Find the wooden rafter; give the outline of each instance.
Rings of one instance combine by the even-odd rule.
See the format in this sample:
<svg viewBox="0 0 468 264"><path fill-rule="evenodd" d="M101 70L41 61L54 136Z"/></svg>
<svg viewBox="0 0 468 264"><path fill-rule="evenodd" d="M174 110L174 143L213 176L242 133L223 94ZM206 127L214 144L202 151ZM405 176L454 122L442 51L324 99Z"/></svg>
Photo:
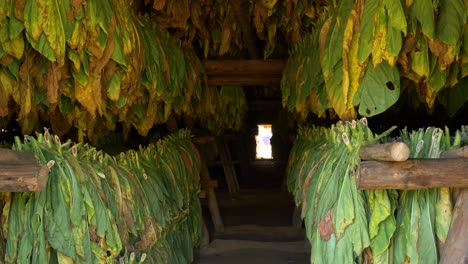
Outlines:
<svg viewBox="0 0 468 264"><path fill-rule="evenodd" d="M208 79L208 85L217 86L229 85L238 86L276 86L280 85L283 70L285 66L285 60L205 60L203 63Z"/></svg>

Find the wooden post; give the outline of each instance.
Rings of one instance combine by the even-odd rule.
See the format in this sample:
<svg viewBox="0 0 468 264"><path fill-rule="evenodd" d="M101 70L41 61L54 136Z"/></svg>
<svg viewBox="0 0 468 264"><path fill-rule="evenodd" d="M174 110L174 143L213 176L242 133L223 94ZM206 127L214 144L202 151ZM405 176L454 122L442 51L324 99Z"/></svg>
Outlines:
<svg viewBox="0 0 468 264"><path fill-rule="evenodd" d="M47 166L39 164L32 153L18 152L8 149L0 149L0 192L37 192L42 190L46 185L48 180L49 170Z"/></svg>
<svg viewBox="0 0 468 264"><path fill-rule="evenodd" d="M206 222L202 221L202 237L200 243L200 247L201 249L205 248L209 245L210 241L209 233L205 223Z"/></svg>
<svg viewBox="0 0 468 264"><path fill-rule="evenodd" d="M462 263L468 263L468 189L464 189L458 197L454 208L452 221L447 238L445 242L440 261L441 264Z"/></svg>
<svg viewBox="0 0 468 264"><path fill-rule="evenodd" d="M218 149L220 153L221 160L223 164L223 167L229 192L232 194L237 193L239 189L239 185L237 179L234 167L231 160L231 156L229 150L226 140L227 139L220 139L218 142Z"/></svg>
<svg viewBox="0 0 468 264"><path fill-rule="evenodd" d="M443 248L440 253L440 263L444 264L459 263L468 263L468 188L459 190L455 190L458 194L456 196L451 225ZM453 150L444 151L441 156L444 158L455 158L459 157L464 158L468 158L468 146Z"/></svg>
<svg viewBox="0 0 468 264"><path fill-rule="evenodd" d="M410 151L408 147L405 143L401 142L391 142L393 143L377 144L373 144L362 147L360 151L360 158L363 160L370 160L391 161L406 161L409 157Z"/></svg>
<svg viewBox="0 0 468 264"><path fill-rule="evenodd" d="M219 207L217 202L216 195L214 189L214 185L209 174L208 168L205 161L202 159L202 164L201 176L202 182L208 183L210 183L203 187L206 191L208 206L210 213L214 226L216 232L223 232L224 230L224 225L220 214Z"/></svg>
<svg viewBox="0 0 468 264"><path fill-rule="evenodd" d="M443 152L442 151L441 158L468 158L468 146L465 146L460 148L447 150Z"/></svg>
<svg viewBox="0 0 468 264"><path fill-rule="evenodd" d="M210 213L214 226L216 232L224 232L224 225L221 217L217 200L214 188L217 188L218 182L211 179L206 161L201 152L200 151L201 167L201 183L206 193L208 204L208 206ZM214 141L214 137L208 136L204 137L197 137L193 139L193 142L200 145L208 143ZM208 233L206 229L206 235Z"/></svg>
<svg viewBox="0 0 468 264"><path fill-rule="evenodd" d="M358 189L403 189L408 190L413 189L436 188L444 187L457 188L468 188L468 162L464 159L415 159L402 162L380 161L363 161L360 166L356 181Z"/></svg>

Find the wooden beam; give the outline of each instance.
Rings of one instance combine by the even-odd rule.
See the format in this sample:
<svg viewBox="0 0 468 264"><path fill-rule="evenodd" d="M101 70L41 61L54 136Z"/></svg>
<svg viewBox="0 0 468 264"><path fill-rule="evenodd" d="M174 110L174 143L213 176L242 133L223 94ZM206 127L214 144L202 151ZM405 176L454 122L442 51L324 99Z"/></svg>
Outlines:
<svg viewBox="0 0 468 264"><path fill-rule="evenodd" d="M215 230L215 231L220 232L224 232L224 225L221 217L217 200L213 185L211 184L206 185L208 186L204 186L205 189L208 206ZM205 183L211 183L213 182L210 176L209 171L202 153L200 153L201 161L201 171L200 176L202 185Z"/></svg>
<svg viewBox="0 0 468 264"><path fill-rule="evenodd" d="M208 77L213 76L226 76L235 75L239 76L252 75L277 75L281 76L285 67L286 61L282 60L204 60L203 63L204 68Z"/></svg>
<svg viewBox="0 0 468 264"><path fill-rule="evenodd" d="M448 187L453 188L468 188L468 161L464 159L414 159L401 162L383 161L365 161L361 162L357 179L357 183L358 189L403 189L407 190L418 189Z"/></svg>
<svg viewBox="0 0 468 264"><path fill-rule="evenodd" d="M0 149L0 192L37 192L42 190L46 185L48 180L49 170L47 166L39 164L32 153L22 152L18 152L8 149Z"/></svg>
<svg viewBox="0 0 468 264"><path fill-rule="evenodd" d="M460 148L447 150L443 152L442 151L441 158L468 158L468 146L465 146Z"/></svg>
<svg viewBox="0 0 468 264"><path fill-rule="evenodd" d="M198 137L193 137L192 140L193 143L201 145L207 144L215 141L215 137L213 136L196 136Z"/></svg>
<svg viewBox="0 0 468 264"><path fill-rule="evenodd" d="M280 86L282 76L280 75L207 75L207 82L209 86Z"/></svg>
<svg viewBox="0 0 468 264"><path fill-rule="evenodd" d="M239 190L239 184L237 179L236 172L232 163L231 153L230 152L227 141L225 139L221 139L217 141L217 144L221 160L223 164L223 169L225 174L226 182L228 186L228 189L230 194L234 194L238 192Z"/></svg>
<svg viewBox="0 0 468 264"><path fill-rule="evenodd" d="M363 160L369 160L390 161L406 161L409 157L410 151L408 147L405 143L401 142L391 142L393 143L377 144L372 144L365 146L360 149L360 158Z"/></svg>

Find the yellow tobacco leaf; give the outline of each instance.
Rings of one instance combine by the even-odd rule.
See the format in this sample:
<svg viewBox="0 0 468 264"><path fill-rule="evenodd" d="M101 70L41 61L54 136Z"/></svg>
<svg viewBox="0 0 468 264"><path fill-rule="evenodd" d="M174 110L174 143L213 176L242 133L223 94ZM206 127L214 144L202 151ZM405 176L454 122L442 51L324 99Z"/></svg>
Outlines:
<svg viewBox="0 0 468 264"><path fill-rule="evenodd" d="M60 12L57 5L53 3L56 1L39 1L39 7L41 15L45 16L45 20L42 26L42 30L54 53L57 61L60 66L64 64L66 46L65 43L65 34L63 26L61 19Z"/></svg>
<svg viewBox="0 0 468 264"><path fill-rule="evenodd" d="M19 88L21 97L20 98L20 112L18 118L18 119L22 119L26 117L31 111L32 107L32 93L31 80L22 80L19 84Z"/></svg>
<svg viewBox="0 0 468 264"><path fill-rule="evenodd" d="M24 25L27 33L32 37L34 41L38 42L40 37L42 34L42 25L48 17L45 15L40 13L40 9L37 0L30 0L32 1L27 1L25 6L24 13Z"/></svg>
<svg viewBox="0 0 468 264"><path fill-rule="evenodd" d="M320 56L320 61L324 60L323 59L323 54L325 49L326 39L327 41L328 32L330 28L332 21L332 17L331 15L323 25L320 32L319 38Z"/></svg>
<svg viewBox="0 0 468 264"><path fill-rule="evenodd" d="M429 85L425 85L425 87L421 89L425 89L426 90L425 97L425 101L427 104L429 109L433 109L435 100L437 96L437 92L431 87Z"/></svg>
<svg viewBox="0 0 468 264"><path fill-rule="evenodd" d="M153 4L153 8L158 11L162 10L165 7L166 3L167 0L154 0Z"/></svg>
<svg viewBox="0 0 468 264"><path fill-rule="evenodd" d="M412 55L411 70L413 71L421 77L426 77L426 78L430 76L430 68L428 48L426 40L422 37L421 36L414 51Z"/></svg>
<svg viewBox="0 0 468 264"><path fill-rule="evenodd" d="M25 45L24 42L24 38L22 34L19 34L16 38L9 40L6 41L2 43L2 47L5 53L6 53L12 56L17 59L21 59L24 53L24 49Z"/></svg>
<svg viewBox="0 0 468 264"><path fill-rule="evenodd" d="M81 51L85 45L87 40L87 33L84 27L83 23L80 22L82 21L75 21L73 29L71 36L67 41L68 46L72 49L76 51Z"/></svg>
<svg viewBox="0 0 468 264"><path fill-rule="evenodd" d="M75 97L82 106L94 117L96 112L97 107L96 103L94 99L93 85L92 84L94 81L92 77L89 77L87 82L83 85L80 82L75 79L74 83L75 85Z"/></svg>
<svg viewBox="0 0 468 264"><path fill-rule="evenodd" d="M357 89L352 90L350 84L350 70L354 70L352 66L358 66L357 63L357 47L359 43L359 39L354 36L353 32L354 26L356 19L356 11L352 10L348 20L345 27L343 42L343 74L342 89L345 100L344 104L345 106L345 112L348 112L348 110L351 110L350 116L355 115L353 104L353 99ZM350 49L354 47L353 51L356 54L350 54ZM357 64L355 65L351 65L351 61ZM345 113L337 113L341 116ZM350 60L354 59L354 61ZM351 118L354 119L355 117Z"/></svg>
<svg viewBox="0 0 468 264"><path fill-rule="evenodd" d="M458 52L454 52L455 46L447 44L443 42L438 38L436 38L427 42L430 50L433 53L438 57L438 63L441 71L443 71L447 69L454 61Z"/></svg>
<svg viewBox="0 0 468 264"><path fill-rule="evenodd" d="M149 96L149 101L147 106L145 118L136 126L136 128L139 134L143 136L146 136L148 132L153 126L155 123L157 112L157 102L155 98L155 93L151 92Z"/></svg>
<svg viewBox="0 0 468 264"><path fill-rule="evenodd" d="M384 55L384 51L386 47L387 25L386 23L382 23L381 24L382 20L386 20L385 14L382 14L382 12L380 12L379 17L379 25L378 23L376 34L374 35L374 39L372 47L372 58L374 67L378 65L382 62Z"/></svg>
<svg viewBox="0 0 468 264"><path fill-rule="evenodd" d="M29 114L29 115L21 119L18 119L18 122L21 128L21 132L26 135L32 133L36 124L38 119L37 112L35 111L30 113Z"/></svg>
<svg viewBox="0 0 468 264"><path fill-rule="evenodd" d="M8 114L8 103L10 96L10 92L12 89L11 85L14 80L8 77L4 71L0 71L0 117L6 117Z"/></svg>
<svg viewBox="0 0 468 264"><path fill-rule="evenodd" d="M269 9L273 9L273 8L276 4L278 0L260 0L260 3L265 7Z"/></svg>
<svg viewBox="0 0 468 264"><path fill-rule="evenodd" d="M220 46L219 51L219 55L223 55L227 53L230 47L231 39L231 25L230 21L226 20L224 24L222 29Z"/></svg>

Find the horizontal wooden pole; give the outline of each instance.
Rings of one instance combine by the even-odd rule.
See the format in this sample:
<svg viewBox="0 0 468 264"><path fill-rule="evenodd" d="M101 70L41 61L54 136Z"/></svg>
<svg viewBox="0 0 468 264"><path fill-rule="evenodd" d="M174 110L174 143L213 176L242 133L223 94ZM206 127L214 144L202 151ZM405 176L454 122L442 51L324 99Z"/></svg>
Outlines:
<svg viewBox="0 0 468 264"><path fill-rule="evenodd" d="M209 86L280 86L282 75L218 75L214 76L208 76L207 81Z"/></svg>
<svg viewBox="0 0 468 264"><path fill-rule="evenodd" d="M455 149L451 149L443 151L441 155L441 158L468 158L468 146L466 146L459 148Z"/></svg>
<svg viewBox="0 0 468 264"><path fill-rule="evenodd" d="M362 147L360 151L360 158L363 160L369 160L390 161L406 161L409 157L410 151L408 147L405 143L401 142L391 142L393 143L377 144L373 144Z"/></svg>
<svg viewBox="0 0 468 264"><path fill-rule="evenodd" d="M205 199L206 197L206 191L204 190L200 190L199 194L198 192L198 197L202 199Z"/></svg>
<svg viewBox="0 0 468 264"><path fill-rule="evenodd" d="M361 162L357 179L357 185L359 189L403 189L407 190L414 189L437 188L445 187L456 188L464 188L468 187L468 161L464 159L411 159L403 162L383 161L365 161Z"/></svg>
<svg viewBox="0 0 468 264"><path fill-rule="evenodd" d="M45 188L48 180L49 170L47 166L39 164L32 153L22 152L18 152L8 149L0 149L0 192L38 192Z"/></svg>
<svg viewBox="0 0 468 264"><path fill-rule="evenodd" d="M193 137L192 140L193 143L202 145L210 143L215 141L215 137L213 136L199 136L197 137Z"/></svg>
<svg viewBox="0 0 468 264"><path fill-rule="evenodd" d="M204 69L208 76L215 75L282 75L286 62L287 61L281 60L204 60L203 63Z"/></svg>

